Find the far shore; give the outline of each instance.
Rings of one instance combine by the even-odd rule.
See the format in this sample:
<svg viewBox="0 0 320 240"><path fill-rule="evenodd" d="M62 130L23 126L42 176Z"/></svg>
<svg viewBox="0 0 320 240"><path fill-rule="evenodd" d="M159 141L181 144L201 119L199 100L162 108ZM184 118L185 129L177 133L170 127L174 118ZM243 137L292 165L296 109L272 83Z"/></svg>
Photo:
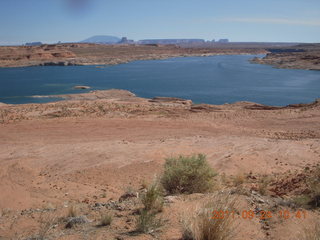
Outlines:
<svg viewBox="0 0 320 240"><path fill-rule="evenodd" d="M259 55L269 53L265 49L259 48L233 48L229 49L205 48L184 48L173 45L153 46L143 45L139 46L117 45L74 44L63 44L59 45L45 45L34 47L0 47L0 67L17 67L40 66L82 66L95 65L99 66L104 65L114 65L126 63L139 60L158 60L179 57L200 57L226 55Z"/></svg>

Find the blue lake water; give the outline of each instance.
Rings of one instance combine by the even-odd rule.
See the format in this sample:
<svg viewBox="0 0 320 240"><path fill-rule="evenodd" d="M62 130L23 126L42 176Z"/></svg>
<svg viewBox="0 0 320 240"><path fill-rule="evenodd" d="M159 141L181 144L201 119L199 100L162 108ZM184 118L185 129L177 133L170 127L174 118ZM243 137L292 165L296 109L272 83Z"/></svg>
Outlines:
<svg viewBox="0 0 320 240"><path fill-rule="evenodd" d="M310 102L320 97L320 71L277 69L267 65L252 64L248 61L254 57L249 55L233 55L231 56L193 57L179 58L173 58L164 60L138 61L100 68L96 66L40 67L8 68L0 68L0 102L15 104L52 101L57 99L45 98L32 98L33 95L46 95L87 92L91 90L111 89L112 88L129 90L141 97L151 98L157 96L166 96L190 99L197 103L223 104L239 101L251 101L263 104L280 106L289 104ZM93 88L89 90L73 90L74 85L87 85Z"/></svg>

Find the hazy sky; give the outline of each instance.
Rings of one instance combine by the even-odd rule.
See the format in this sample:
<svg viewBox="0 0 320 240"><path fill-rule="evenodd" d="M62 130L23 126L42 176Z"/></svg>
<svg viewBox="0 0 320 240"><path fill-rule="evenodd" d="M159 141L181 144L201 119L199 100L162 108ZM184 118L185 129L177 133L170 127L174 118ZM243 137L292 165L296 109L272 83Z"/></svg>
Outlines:
<svg viewBox="0 0 320 240"><path fill-rule="evenodd" d="M232 41L263 41L320 42L320 0L183 0L61 0L0 0L0 44L17 44L34 41L40 41L50 43L61 41L79 41L94 35L106 35L125 36L135 40L151 38L203 38L208 40L223 38L228 38Z"/></svg>

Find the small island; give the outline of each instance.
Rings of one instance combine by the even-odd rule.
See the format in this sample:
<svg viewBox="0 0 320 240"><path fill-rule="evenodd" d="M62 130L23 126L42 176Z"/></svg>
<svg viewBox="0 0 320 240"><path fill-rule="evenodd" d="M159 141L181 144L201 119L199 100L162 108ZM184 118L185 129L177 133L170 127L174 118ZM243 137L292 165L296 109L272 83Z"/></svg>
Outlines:
<svg viewBox="0 0 320 240"><path fill-rule="evenodd" d="M78 85L76 86L74 86L73 89L90 89L91 87L90 86Z"/></svg>

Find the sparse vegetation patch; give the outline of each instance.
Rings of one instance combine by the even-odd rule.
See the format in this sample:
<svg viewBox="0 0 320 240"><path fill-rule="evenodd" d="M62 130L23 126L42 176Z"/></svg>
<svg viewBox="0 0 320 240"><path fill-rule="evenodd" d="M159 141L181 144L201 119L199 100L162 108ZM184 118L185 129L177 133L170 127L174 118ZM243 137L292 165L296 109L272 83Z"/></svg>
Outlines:
<svg viewBox="0 0 320 240"><path fill-rule="evenodd" d="M100 222L100 226L109 226L111 224L112 220L112 215L108 214L102 214Z"/></svg>
<svg viewBox="0 0 320 240"><path fill-rule="evenodd" d="M76 206L74 205L70 205L72 206L69 206L68 210L67 217L76 217L78 214L78 210Z"/></svg>
<svg viewBox="0 0 320 240"><path fill-rule="evenodd" d="M311 200L310 203L311 206L316 208L320 207L320 166L316 167L313 173L307 180L307 182L310 192L309 196ZM320 229L320 226L319 227Z"/></svg>
<svg viewBox="0 0 320 240"><path fill-rule="evenodd" d="M149 211L153 211L158 212L162 211L163 205L163 192L159 183L157 181L149 186L144 194L142 194L141 200L144 206L145 210Z"/></svg>
<svg viewBox="0 0 320 240"><path fill-rule="evenodd" d="M230 218L226 218L212 219L213 211L229 211L233 209L235 204L235 199L228 195L223 194L219 194L214 196L211 200L186 213L182 220L183 224L183 233L182 240L226 240L231 239L234 235L235 230L234 221Z"/></svg>
<svg viewBox="0 0 320 240"><path fill-rule="evenodd" d="M206 160L206 156L202 154L190 156L182 156L170 158L166 159L164 169L164 173L162 177L161 182L164 188L167 192L171 194L182 193L202 193L208 191L213 185L213 177L217 175L217 174L209 165Z"/></svg>
<svg viewBox="0 0 320 240"><path fill-rule="evenodd" d="M141 210L140 214L137 219L137 221L136 232L141 233L145 233L149 234L154 232L160 228L163 224L163 221L159 218L156 217L156 213L142 209L144 210Z"/></svg>

